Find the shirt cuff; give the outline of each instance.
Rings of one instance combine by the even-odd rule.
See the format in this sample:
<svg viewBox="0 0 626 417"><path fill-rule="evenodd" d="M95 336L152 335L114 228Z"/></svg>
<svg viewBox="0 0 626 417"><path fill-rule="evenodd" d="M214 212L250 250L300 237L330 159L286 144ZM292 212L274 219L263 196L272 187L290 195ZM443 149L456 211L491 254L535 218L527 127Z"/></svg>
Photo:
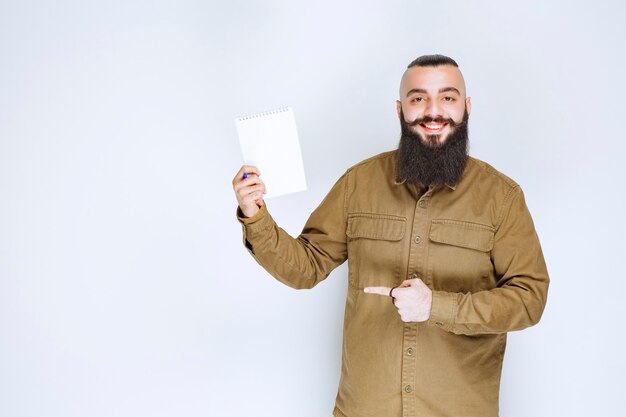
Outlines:
<svg viewBox="0 0 626 417"><path fill-rule="evenodd" d="M263 203L258 212L254 216L250 217L246 217L241 210L241 209L238 205L236 213L238 221L243 225L247 227L257 228L258 226L266 223L269 216L269 213L266 207L266 203Z"/></svg>
<svg viewBox="0 0 626 417"><path fill-rule="evenodd" d="M432 304L430 317L428 323L447 331L451 331L454 324L454 317L455 317L458 305L457 300L457 295L454 293L439 291L432 291Z"/></svg>
<svg viewBox="0 0 626 417"><path fill-rule="evenodd" d="M266 231L272 228L274 224L274 222L266 207L266 203L264 203L253 217L245 217L239 206L236 213L237 219L241 224L243 231L243 243L248 249L252 251L252 245L255 239L264 238Z"/></svg>

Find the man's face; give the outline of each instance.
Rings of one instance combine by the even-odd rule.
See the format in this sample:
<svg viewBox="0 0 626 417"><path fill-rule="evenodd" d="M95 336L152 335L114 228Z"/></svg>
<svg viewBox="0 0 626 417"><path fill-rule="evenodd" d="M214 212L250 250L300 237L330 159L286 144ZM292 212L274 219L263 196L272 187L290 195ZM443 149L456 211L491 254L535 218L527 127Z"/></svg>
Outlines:
<svg viewBox="0 0 626 417"><path fill-rule="evenodd" d="M466 108L469 116L471 109L470 97L466 97L465 85L460 69L451 65L443 65L434 67L414 67L407 69L402 78L400 88L400 98L397 102L398 117L402 117L411 126L411 130L419 136L424 144L433 148L442 146L454 129L454 124L462 123Z"/></svg>

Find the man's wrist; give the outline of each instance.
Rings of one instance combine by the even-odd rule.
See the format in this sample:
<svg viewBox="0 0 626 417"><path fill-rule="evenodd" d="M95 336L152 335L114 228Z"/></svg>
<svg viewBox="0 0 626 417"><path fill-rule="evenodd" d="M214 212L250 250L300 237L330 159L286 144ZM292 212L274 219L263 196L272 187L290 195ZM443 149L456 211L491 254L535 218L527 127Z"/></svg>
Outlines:
<svg viewBox="0 0 626 417"><path fill-rule="evenodd" d="M268 210L267 212L266 204L263 204L255 214L251 217L247 217L242 211L240 206L237 207L236 215L239 222L246 226L250 226L262 224L269 215Z"/></svg>

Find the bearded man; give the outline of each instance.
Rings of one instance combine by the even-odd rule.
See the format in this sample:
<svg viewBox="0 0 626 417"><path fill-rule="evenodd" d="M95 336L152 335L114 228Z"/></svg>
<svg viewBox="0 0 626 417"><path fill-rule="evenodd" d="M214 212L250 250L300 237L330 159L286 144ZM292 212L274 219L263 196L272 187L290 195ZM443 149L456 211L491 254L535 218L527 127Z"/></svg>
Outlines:
<svg viewBox="0 0 626 417"><path fill-rule="evenodd" d="M348 259L349 281L344 323L341 379L333 413L334 417L465 416L488 417L498 415L499 385L507 332L530 327L539 321L546 302L549 278L537 235L519 185L484 162L468 156L468 120L472 107L457 62L439 54L420 57L410 64L402 77L397 111L402 131L398 150L377 155L348 169L309 218L300 236L293 238L275 224L262 199L265 188L255 167L243 166L233 181L246 247L256 261L278 280L296 289L311 288L327 277L332 270Z"/></svg>

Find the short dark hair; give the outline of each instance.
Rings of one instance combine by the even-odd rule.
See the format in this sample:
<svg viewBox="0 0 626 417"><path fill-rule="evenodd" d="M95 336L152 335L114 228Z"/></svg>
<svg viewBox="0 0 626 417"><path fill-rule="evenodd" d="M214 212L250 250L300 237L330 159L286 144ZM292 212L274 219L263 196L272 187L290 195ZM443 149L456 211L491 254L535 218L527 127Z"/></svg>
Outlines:
<svg viewBox="0 0 626 417"><path fill-rule="evenodd" d="M457 62L451 58L446 56L437 54L431 55L424 55L417 58L408 65L406 69L413 67L435 67L443 65L451 65L458 68Z"/></svg>

